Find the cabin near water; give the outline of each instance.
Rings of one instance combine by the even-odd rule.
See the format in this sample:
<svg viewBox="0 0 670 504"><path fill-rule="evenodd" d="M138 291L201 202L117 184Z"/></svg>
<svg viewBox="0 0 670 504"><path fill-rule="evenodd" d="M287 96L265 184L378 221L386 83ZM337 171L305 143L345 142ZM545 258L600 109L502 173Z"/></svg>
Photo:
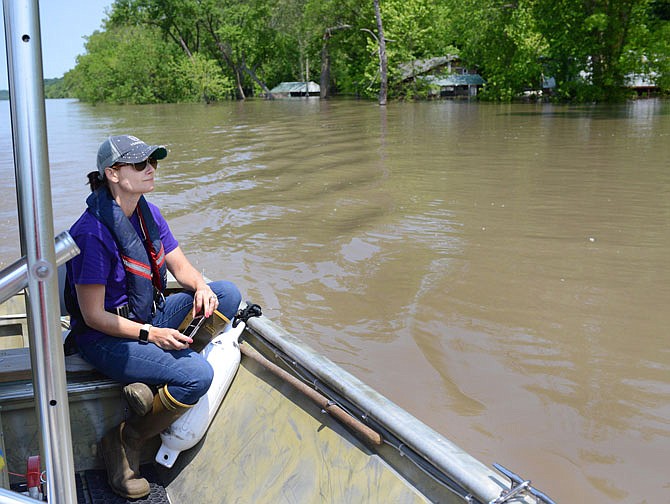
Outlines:
<svg viewBox="0 0 670 504"><path fill-rule="evenodd" d="M431 58L411 61L399 65L400 79L404 82L414 81L419 85L427 87L429 96L434 98L443 97L474 97L485 83L484 79L475 70L463 66L459 58L455 54Z"/></svg>
<svg viewBox="0 0 670 504"><path fill-rule="evenodd" d="M320 97L320 85L312 81L304 82L283 82L271 89L270 92L274 98L288 98L311 97Z"/></svg>
<svg viewBox="0 0 670 504"><path fill-rule="evenodd" d="M661 90L656 82L658 75L654 72L645 74L639 74L635 73L627 74L624 78L624 87L629 90L635 93L637 97L652 97ZM555 94L556 86L556 81L554 77L550 77L542 76L541 89L532 89L524 91L524 96L550 96ZM578 78L586 80L591 77L588 73L582 72Z"/></svg>
<svg viewBox="0 0 670 504"><path fill-rule="evenodd" d="M657 80L659 76L656 72L651 72L649 73L630 73L625 76L625 86L635 92L638 97L650 97L659 92L660 88L657 83Z"/></svg>

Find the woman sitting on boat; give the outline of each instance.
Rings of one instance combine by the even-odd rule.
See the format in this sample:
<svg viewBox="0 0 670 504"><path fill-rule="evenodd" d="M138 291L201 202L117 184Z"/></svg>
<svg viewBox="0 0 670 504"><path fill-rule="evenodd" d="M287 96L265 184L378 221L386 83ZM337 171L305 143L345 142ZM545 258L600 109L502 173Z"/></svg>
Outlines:
<svg viewBox="0 0 670 504"><path fill-rule="evenodd" d="M149 484L139 473L140 451L144 441L160 433L206 393L213 379L213 371L209 363L198 353L188 347L192 340L176 329L189 312L210 317L215 309L231 320L240 305L241 296L235 285L224 281L208 283L186 258L158 208L145 199L144 194L153 191L157 162L167 156L166 147L159 145L149 145L132 135L111 136L100 145L97 156L97 170L88 174L92 194L86 199L87 209L69 231L82 253L68 262L66 295L73 333L81 356L106 376L128 385L123 392L137 415L113 428L102 439L101 446L110 485L117 494L127 498L139 498L149 494ZM164 297L168 269L185 291Z"/></svg>

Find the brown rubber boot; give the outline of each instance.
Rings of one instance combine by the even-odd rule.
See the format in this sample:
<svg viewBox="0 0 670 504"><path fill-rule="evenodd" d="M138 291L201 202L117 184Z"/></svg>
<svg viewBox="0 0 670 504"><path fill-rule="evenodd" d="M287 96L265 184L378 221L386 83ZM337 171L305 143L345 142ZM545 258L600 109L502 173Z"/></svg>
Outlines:
<svg viewBox="0 0 670 504"><path fill-rule="evenodd" d="M153 406L154 397L154 393L148 385L140 382L137 382L126 385L123 389L124 395L132 411L139 416L144 416L150 412Z"/></svg>
<svg viewBox="0 0 670 504"><path fill-rule="evenodd" d="M161 388L153 399L153 403L151 411L144 416L131 419L127 423L126 440L135 439L142 441L147 440L157 435L172 424L175 420L181 416L193 406L184 404L175 400L169 393L166 386Z"/></svg>
<svg viewBox="0 0 670 504"><path fill-rule="evenodd" d="M151 410L145 415L132 418L109 431L103 438L101 444L101 449L107 470L109 484L114 492L126 498L133 499L144 497L150 493L150 486L146 479L140 477L139 471L141 448L145 440L152 438L168 427L192 406L180 403L173 398L164 385L153 399Z"/></svg>
<svg viewBox="0 0 670 504"><path fill-rule="evenodd" d="M139 465L140 455L139 444L130 443L126 442L128 428L127 423L123 422L112 429L101 439L101 450L107 471L109 484L113 491L119 495L128 499L137 499L150 494L150 487L148 481L139 475Z"/></svg>

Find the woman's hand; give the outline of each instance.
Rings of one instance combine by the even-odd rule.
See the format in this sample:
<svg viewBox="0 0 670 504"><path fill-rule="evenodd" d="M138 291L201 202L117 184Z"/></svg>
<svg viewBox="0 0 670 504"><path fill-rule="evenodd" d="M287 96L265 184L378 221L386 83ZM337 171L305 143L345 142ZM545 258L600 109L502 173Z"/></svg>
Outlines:
<svg viewBox="0 0 670 504"><path fill-rule="evenodd" d="M218 298L209 286L205 284L197 289L194 295L193 304L193 317L202 312L206 318L211 316L216 308L217 310L219 303Z"/></svg>
<svg viewBox="0 0 670 504"><path fill-rule="evenodd" d="M180 247L177 247L166 255L166 262L168 269L174 276L178 283L183 287L194 292L193 307L193 317L202 312L205 317L210 317L219 304L217 297L205 281L203 275L196 270L187 259Z"/></svg>
<svg viewBox="0 0 670 504"><path fill-rule="evenodd" d="M186 336L175 329L169 328L154 327L152 326L149 331L148 341L165 350L179 350L186 349L193 342L192 338Z"/></svg>

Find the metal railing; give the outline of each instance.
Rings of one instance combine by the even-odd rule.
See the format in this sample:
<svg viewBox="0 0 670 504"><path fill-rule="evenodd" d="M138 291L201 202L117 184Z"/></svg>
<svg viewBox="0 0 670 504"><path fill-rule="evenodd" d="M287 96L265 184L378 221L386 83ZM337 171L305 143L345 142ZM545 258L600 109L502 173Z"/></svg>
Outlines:
<svg viewBox="0 0 670 504"><path fill-rule="evenodd" d="M28 286L28 268L26 256L22 258L0 271L0 305L24 289ZM57 267L63 264L73 257L79 254L80 250L68 232L64 231L55 238L55 253Z"/></svg>
<svg viewBox="0 0 670 504"><path fill-rule="evenodd" d="M57 504L69 504L77 502L66 378L59 317L58 277L54 240L43 81L41 41L38 0L3 0L14 161L16 180L21 247L25 262L25 278L27 282L27 306L30 350L37 415L41 431L41 457L46 468L48 501ZM0 494L0 502L26 502L25 497L3 490Z"/></svg>

